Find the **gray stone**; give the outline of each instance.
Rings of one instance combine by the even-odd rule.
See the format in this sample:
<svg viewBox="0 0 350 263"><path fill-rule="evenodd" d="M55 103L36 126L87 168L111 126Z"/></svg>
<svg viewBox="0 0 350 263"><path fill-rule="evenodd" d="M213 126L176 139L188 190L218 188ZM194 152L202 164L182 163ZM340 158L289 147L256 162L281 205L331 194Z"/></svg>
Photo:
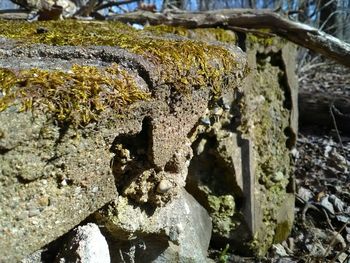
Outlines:
<svg viewBox="0 0 350 263"><path fill-rule="evenodd" d="M100 211L98 217L100 223L105 225L109 233L113 236L113 241L110 245L115 253L111 255L114 262L157 262L206 262L207 258L207 251L211 235L211 220L206 210L199 205L196 200L183 189L182 189L177 197L162 207L158 207L151 213L140 207L136 207L125 198L120 196L113 207L112 205L106 210Z"/></svg>
<svg viewBox="0 0 350 263"><path fill-rule="evenodd" d="M39 249L41 250L38 250L28 256L20 261L20 263L44 263L42 259L42 255L44 251L45 250Z"/></svg>
<svg viewBox="0 0 350 263"><path fill-rule="evenodd" d="M79 226L73 230L68 241L64 246L63 250L59 252L55 262L60 263L71 263L75 262L84 263L110 263L110 256L107 242L105 238L101 233L97 225L92 223L87 223L89 224L83 226Z"/></svg>
<svg viewBox="0 0 350 263"><path fill-rule="evenodd" d="M248 72L245 54L235 47L214 42L214 56L194 57L219 70L219 85L212 88L213 80L201 76L198 83L185 80L196 73L196 64L185 56L175 63L169 51L199 43L209 49L212 44L191 41L187 43L185 38L156 36L152 45L160 41L162 46L168 40L169 49L159 56L159 51L132 54L139 49L137 45L126 50L116 47L94 46L52 46L40 44L20 45L13 40L0 39L0 66L17 73L34 68L70 73L73 65L92 66L103 71L116 62L119 70L127 75L127 84L134 83L137 89L150 95L149 100L141 100L117 110L108 106L98 114L97 121L77 128L59 126L55 116L45 104L31 111L20 111L15 103L0 112L0 156L0 234L5 236L0 240L1 260L16 261L59 237L110 201L116 199L115 204L98 213L97 218L113 237L113 260L132 262L172 262L205 261L211 233L211 221L204 207L210 212L213 219L216 238L225 239L237 246L247 245L255 254L263 255L274 241L283 240L289 233L293 219L294 191L289 149L295 144L297 114L295 100L296 89L292 82L293 74L285 57L294 55L288 48L264 50L267 57L273 56L272 61L280 61L281 65L272 65L267 58L265 63L256 63L258 48L252 48L248 55L253 72L249 78L244 78ZM219 48L223 47L226 55L232 54L235 59L228 64L218 56ZM145 35L140 31L135 42L153 40L150 32ZM101 88L103 97L111 91L111 86L103 84ZM224 96L223 103L215 101L215 96ZM235 66L228 72L223 71L227 64ZM196 196L197 201L184 190L185 185L190 193ZM180 68L187 62L191 67ZM179 79L188 84L180 86ZM166 79L175 74L177 79ZM2 90L0 96L8 96ZM167 72L169 66L173 71Z"/></svg>

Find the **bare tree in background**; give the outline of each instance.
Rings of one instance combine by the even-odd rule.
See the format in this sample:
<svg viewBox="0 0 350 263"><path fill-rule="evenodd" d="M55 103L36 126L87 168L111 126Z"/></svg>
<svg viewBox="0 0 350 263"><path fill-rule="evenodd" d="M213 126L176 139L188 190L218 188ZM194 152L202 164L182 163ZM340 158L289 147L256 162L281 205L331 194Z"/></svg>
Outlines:
<svg viewBox="0 0 350 263"><path fill-rule="evenodd" d="M164 10L166 9L170 9L174 8L183 10L184 9L186 8L185 1L183 0L164 0L162 5L162 9Z"/></svg>
<svg viewBox="0 0 350 263"><path fill-rule="evenodd" d="M107 14L116 13L123 13L135 10L135 3L139 4L143 2L147 5L156 5L161 9L157 11L162 11L166 9L177 9L191 11L206 11L225 8L248 8L257 9L266 8L273 9L278 12L287 16L292 20L301 22L319 28L325 32L337 37L342 40L350 42L350 0L238 0L234 1L226 0L146 0L144 1L138 0L49 0L8 0L18 5L23 9L27 10L40 9L35 6L35 3L47 2L52 3L70 2L75 4L77 10L71 15L88 16L94 16L98 14L101 19ZM130 3L134 3L134 9L126 8Z"/></svg>
<svg viewBox="0 0 350 263"><path fill-rule="evenodd" d="M337 26L339 26L337 22L337 0L320 0L319 7L319 14L320 12L319 21L319 27L325 32L334 36L337 30Z"/></svg>

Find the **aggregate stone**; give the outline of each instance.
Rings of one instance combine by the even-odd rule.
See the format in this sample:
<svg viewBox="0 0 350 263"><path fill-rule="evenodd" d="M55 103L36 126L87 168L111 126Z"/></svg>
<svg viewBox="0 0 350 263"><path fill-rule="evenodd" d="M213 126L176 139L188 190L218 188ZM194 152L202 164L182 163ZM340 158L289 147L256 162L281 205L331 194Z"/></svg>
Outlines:
<svg viewBox="0 0 350 263"><path fill-rule="evenodd" d="M60 252L56 258L56 262L63 263L75 262L86 263L110 263L110 257L109 250L107 242L105 238L101 233L98 226L92 223L88 223L87 225L79 226L73 230L68 241L64 246L63 250Z"/></svg>
<svg viewBox="0 0 350 263"><path fill-rule="evenodd" d="M152 214L148 213L143 209L134 206L124 198L120 196L114 207L110 206L107 210L100 211L98 217L101 224L105 224L108 232L114 237L109 241L112 255L112 262L207 262L207 251L211 235L212 227L211 220L206 210L198 204L196 200L182 188L178 196L173 200L162 207L158 207Z"/></svg>

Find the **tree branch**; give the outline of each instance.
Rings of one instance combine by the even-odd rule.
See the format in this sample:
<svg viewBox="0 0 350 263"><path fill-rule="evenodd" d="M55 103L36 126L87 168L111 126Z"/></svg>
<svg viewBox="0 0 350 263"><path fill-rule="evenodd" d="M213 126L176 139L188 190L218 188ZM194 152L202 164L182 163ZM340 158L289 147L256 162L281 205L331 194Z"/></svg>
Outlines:
<svg viewBox="0 0 350 263"><path fill-rule="evenodd" d="M344 42L336 38L317 29L307 25L289 20L269 10L235 9L225 9L221 10L198 12L158 13L139 11L131 13L115 15L109 18L116 21L145 24L147 22L153 25L164 24L174 26L179 26L191 28L221 27L226 28L230 26L252 29L265 28L269 28L274 33L288 40L334 60L350 68L350 44Z"/></svg>

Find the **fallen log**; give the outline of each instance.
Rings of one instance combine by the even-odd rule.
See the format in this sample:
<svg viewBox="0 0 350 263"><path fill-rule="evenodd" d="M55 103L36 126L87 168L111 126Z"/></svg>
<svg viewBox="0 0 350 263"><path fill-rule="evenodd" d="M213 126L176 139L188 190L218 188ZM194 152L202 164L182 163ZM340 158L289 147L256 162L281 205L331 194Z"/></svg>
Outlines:
<svg viewBox="0 0 350 263"><path fill-rule="evenodd" d="M304 91L299 93L298 97L299 99L299 120L301 126L314 126L323 127L329 129L334 129L335 127L333 118L331 113L333 113L337 127L339 130L349 134L350 132L350 96L338 95L327 93L308 92Z"/></svg>

